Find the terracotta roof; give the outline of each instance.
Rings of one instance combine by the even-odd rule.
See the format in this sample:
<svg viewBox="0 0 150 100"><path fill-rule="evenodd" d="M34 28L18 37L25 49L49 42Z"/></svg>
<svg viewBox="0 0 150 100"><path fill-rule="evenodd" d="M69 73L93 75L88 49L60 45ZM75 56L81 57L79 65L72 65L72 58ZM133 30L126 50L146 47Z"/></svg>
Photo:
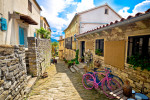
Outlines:
<svg viewBox="0 0 150 100"><path fill-rule="evenodd" d="M95 30L104 29L102 28L107 28L109 26L114 25L118 23L119 23L130 20L131 19L141 17L139 16L150 14L150 7L147 11L143 12L139 12L136 14L134 15L136 16L133 16L129 15L126 19L124 18L120 19L122 20L117 20L113 22L111 22L108 24L101 26L98 27L94 29L87 31L76 36L77 37L81 37L79 36L86 35L88 33L94 32Z"/></svg>
<svg viewBox="0 0 150 100"><path fill-rule="evenodd" d="M56 41L61 41L65 39L60 39L62 40L58 40Z"/></svg>

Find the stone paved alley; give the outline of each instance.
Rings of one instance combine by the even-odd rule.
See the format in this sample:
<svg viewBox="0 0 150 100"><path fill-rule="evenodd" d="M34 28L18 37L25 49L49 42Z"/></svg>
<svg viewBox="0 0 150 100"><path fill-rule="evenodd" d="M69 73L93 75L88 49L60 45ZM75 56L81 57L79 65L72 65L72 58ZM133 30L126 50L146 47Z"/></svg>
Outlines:
<svg viewBox="0 0 150 100"><path fill-rule="evenodd" d="M83 87L82 82L82 75L76 72L77 73L73 73L67 68L67 64L66 66L63 61L58 61L58 64L54 65L50 66L52 67L47 68L48 76L49 74L48 78L43 79L39 79L33 88L29 95L28 99L31 100L108 100L105 95L97 93L98 92L93 89L94 90L87 90Z"/></svg>

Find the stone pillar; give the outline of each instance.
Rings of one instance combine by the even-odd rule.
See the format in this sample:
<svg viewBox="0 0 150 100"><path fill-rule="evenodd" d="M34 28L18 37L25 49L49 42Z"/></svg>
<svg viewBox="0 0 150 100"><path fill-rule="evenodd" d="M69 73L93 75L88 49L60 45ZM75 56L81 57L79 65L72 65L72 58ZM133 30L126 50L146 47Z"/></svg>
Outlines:
<svg viewBox="0 0 150 100"><path fill-rule="evenodd" d="M28 39L28 54L29 66L29 70L28 68L29 74L31 74L33 76L38 76L38 72L37 61L36 62L37 56L37 48L36 43L37 39L34 37L30 37L26 38Z"/></svg>

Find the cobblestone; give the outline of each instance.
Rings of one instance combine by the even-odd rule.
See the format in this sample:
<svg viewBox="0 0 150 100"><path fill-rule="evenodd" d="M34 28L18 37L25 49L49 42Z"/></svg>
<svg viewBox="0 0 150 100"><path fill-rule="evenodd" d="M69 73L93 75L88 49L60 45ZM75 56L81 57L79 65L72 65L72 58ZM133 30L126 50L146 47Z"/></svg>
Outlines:
<svg viewBox="0 0 150 100"><path fill-rule="evenodd" d="M47 68L48 76L49 74L48 78L43 79L39 79L35 86L34 85L33 89L29 95L28 99L31 100L109 100L104 94L100 94L95 90L87 90L83 87L82 82L82 78L81 74L77 73L73 73L67 68L67 64L66 66L63 61L59 61L56 65L57 66L53 65L51 67Z"/></svg>

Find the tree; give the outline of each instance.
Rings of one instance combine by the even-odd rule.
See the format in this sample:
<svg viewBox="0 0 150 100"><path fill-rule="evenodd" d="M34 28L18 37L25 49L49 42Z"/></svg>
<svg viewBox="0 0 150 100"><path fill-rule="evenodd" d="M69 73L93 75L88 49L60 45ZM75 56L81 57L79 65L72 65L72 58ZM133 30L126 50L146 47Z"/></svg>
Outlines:
<svg viewBox="0 0 150 100"><path fill-rule="evenodd" d="M52 53L54 53L54 56L56 54L56 50L58 46L58 42L52 42L52 50L53 48Z"/></svg>
<svg viewBox="0 0 150 100"><path fill-rule="evenodd" d="M41 37L42 38L50 39L50 35L52 33L42 27L41 28L36 30L38 35L39 33Z"/></svg>

